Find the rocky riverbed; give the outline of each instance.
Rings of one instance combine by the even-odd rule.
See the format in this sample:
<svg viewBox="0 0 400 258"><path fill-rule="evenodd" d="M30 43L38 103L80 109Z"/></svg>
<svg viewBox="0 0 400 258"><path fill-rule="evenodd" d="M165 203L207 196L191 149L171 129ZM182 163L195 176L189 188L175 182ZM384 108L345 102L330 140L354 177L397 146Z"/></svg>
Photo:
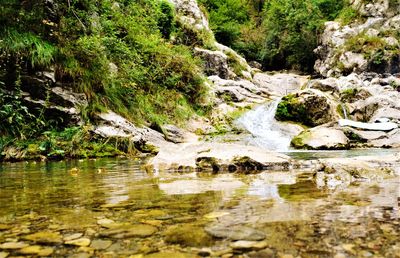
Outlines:
<svg viewBox="0 0 400 258"><path fill-rule="evenodd" d="M337 177L322 177L312 169L299 169L264 171L244 175L240 173L164 173L160 170L156 175L142 167L142 162L122 159L3 164L0 169L0 257L30 256L77 257L307 257L398 257L400 250L399 197L399 173L383 173L386 176L365 178L365 175L345 183L340 183ZM333 168L344 163L337 159L324 160ZM358 162L374 161L373 158L357 158ZM333 170L326 169L325 175L334 175ZM381 162L389 164L391 159L380 158Z"/></svg>

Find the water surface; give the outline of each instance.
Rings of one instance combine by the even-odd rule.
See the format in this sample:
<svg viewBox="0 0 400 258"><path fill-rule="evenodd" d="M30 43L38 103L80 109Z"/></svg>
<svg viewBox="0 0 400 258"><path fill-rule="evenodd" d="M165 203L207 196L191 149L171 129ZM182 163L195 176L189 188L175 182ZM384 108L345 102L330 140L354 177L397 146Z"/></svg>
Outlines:
<svg viewBox="0 0 400 258"><path fill-rule="evenodd" d="M101 160L68 161L41 163L28 162L0 165L0 255L31 255L39 251L48 250L47 256L96 257L189 257L207 256L223 257L298 257L399 257L400 249L399 216L400 182L398 177L378 182L357 182L344 189L328 189L314 180L312 171L268 172L248 175L228 174L213 175L200 173L180 174L154 174L142 169L140 161L120 159L99 159ZM240 247L234 234L242 236L244 227L251 236L260 231L264 238L251 242L249 247ZM215 238L215 228L230 233L226 236ZM21 243L29 246L22 248L9 249L11 243Z"/></svg>

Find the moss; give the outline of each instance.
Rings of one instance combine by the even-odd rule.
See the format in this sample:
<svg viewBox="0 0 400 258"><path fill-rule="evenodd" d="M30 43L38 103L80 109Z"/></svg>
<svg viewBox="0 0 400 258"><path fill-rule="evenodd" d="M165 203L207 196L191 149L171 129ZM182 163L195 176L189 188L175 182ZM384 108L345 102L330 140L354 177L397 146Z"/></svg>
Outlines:
<svg viewBox="0 0 400 258"><path fill-rule="evenodd" d="M305 143L305 140L309 138L311 136L311 132L309 130L305 130L298 135L294 137L291 141L291 146L298 149L308 149L308 147Z"/></svg>
<svg viewBox="0 0 400 258"><path fill-rule="evenodd" d="M279 103L276 111L275 118L280 121L290 121L299 122L305 125L312 125L312 121L311 121L306 108L304 104L299 102L297 96L298 98L298 96L294 94L290 94L282 98L281 102Z"/></svg>

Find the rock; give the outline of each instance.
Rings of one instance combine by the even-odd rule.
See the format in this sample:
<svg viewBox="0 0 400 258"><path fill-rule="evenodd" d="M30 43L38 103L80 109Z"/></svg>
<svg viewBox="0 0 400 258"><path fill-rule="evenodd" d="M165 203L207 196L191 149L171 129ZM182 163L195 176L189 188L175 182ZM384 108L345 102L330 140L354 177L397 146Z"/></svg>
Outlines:
<svg viewBox="0 0 400 258"><path fill-rule="evenodd" d="M29 245L23 242L7 242L0 244L0 249L11 249L9 250L15 249L19 249L29 246Z"/></svg>
<svg viewBox="0 0 400 258"><path fill-rule="evenodd" d="M252 258L271 258L275 257L275 255L273 251L274 250L272 250L268 248L267 249L261 250L253 253L249 253L249 257Z"/></svg>
<svg viewBox="0 0 400 258"><path fill-rule="evenodd" d="M320 150L325 149L323 150L330 149L343 149L348 148L349 140L346 136L343 131L337 129L331 128L321 127L317 127L309 130L304 131L294 138L292 140L291 145L296 148L303 149L311 149Z"/></svg>
<svg viewBox="0 0 400 258"><path fill-rule="evenodd" d="M9 253L7 252L0 252L0 258L5 258L9 256Z"/></svg>
<svg viewBox="0 0 400 258"><path fill-rule="evenodd" d="M230 247L234 249L253 249L258 250L266 248L268 245L269 244L265 241L252 241L240 240L230 244Z"/></svg>
<svg viewBox="0 0 400 258"><path fill-rule="evenodd" d="M148 237L152 235L156 232L157 232L157 228L153 226L145 224L137 224L133 225L125 226L104 230L100 232L100 236L120 239L134 237Z"/></svg>
<svg viewBox="0 0 400 258"><path fill-rule="evenodd" d="M249 61L248 63L251 68L254 68L260 70L262 69L262 64L258 63L260 62L254 61Z"/></svg>
<svg viewBox="0 0 400 258"><path fill-rule="evenodd" d="M109 240L105 240L98 239L91 241L90 247L96 250L104 250L111 246L113 242Z"/></svg>
<svg viewBox="0 0 400 258"><path fill-rule="evenodd" d="M64 236L63 240L66 241L74 240L79 238L83 236L83 234L81 233L74 233L76 234L72 234L70 235Z"/></svg>
<svg viewBox="0 0 400 258"><path fill-rule="evenodd" d="M324 79L318 80L313 80L309 82L308 88L315 89L324 92L328 92L335 93L339 92L339 88L338 84L337 79L333 78L328 78Z"/></svg>
<svg viewBox="0 0 400 258"><path fill-rule="evenodd" d="M204 69L205 73L210 76L214 75L218 76L223 79L229 79L230 75L229 69L228 66L228 57L221 51L215 51L198 48L194 49L196 55L200 56L204 61L204 65L205 65Z"/></svg>
<svg viewBox="0 0 400 258"><path fill-rule="evenodd" d="M339 57L339 61L343 66L344 71L353 72L360 72L365 71L368 65L368 61L365 59L363 54L356 53L350 52L345 52Z"/></svg>
<svg viewBox="0 0 400 258"><path fill-rule="evenodd" d="M180 143L192 141L196 141L197 140L197 136L182 129L174 125L172 125L166 124L168 125L163 125L162 128L163 131L167 140L174 143Z"/></svg>
<svg viewBox="0 0 400 258"><path fill-rule="evenodd" d="M83 247L86 247L90 245L91 241L90 239L83 237L84 238L80 238L68 241L65 242L66 245L71 245Z"/></svg>
<svg viewBox="0 0 400 258"><path fill-rule="evenodd" d="M97 224L103 227L108 228L114 228L122 226L121 223L117 223L114 221L110 219L99 219L97 222Z"/></svg>
<svg viewBox="0 0 400 258"><path fill-rule="evenodd" d="M303 91L283 97L281 101L278 105L276 113L275 118L280 121L289 121L298 122L308 126L316 126L324 124L335 120L338 116L334 107L336 105L326 96L321 92L317 90L309 89L310 90Z"/></svg>
<svg viewBox="0 0 400 258"><path fill-rule="evenodd" d="M269 95L280 96L284 96L288 94L298 90L308 81L308 77L292 74L281 73L270 75L266 73L256 73L253 77L253 83Z"/></svg>
<svg viewBox="0 0 400 258"><path fill-rule="evenodd" d="M223 52L228 58L228 65L231 72L231 73L235 73L240 77L247 80L251 80L252 69L251 68L245 59L232 49L224 45L220 44L217 42L215 42L214 45L218 50ZM235 75L236 74L231 74L231 77Z"/></svg>
<svg viewBox="0 0 400 258"><path fill-rule="evenodd" d="M54 250L53 248L49 247L45 247L37 245L35 245L31 246L25 247L19 250L18 252L22 254L29 255L46 256L50 256L53 254Z"/></svg>
<svg viewBox="0 0 400 258"><path fill-rule="evenodd" d="M205 231L209 234L214 237L221 238L227 238L233 240L238 240L257 241L264 240L266 237L265 233L261 231L254 229L250 227L237 225L233 226L229 226L229 228L219 225L212 225L205 228Z"/></svg>
<svg viewBox="0 0 400 258"><path fill-rule="evenodd" d="M396 173L400 173L397 169L400 163L400 155L387 155L385 156L361 156L350 158L340 158L320 159L319 162L321 163L323 171L326 173L336 175L340 177L348 175L351 177L351 180L357 179L380 180L392 177Z"/></svg>
<svg viewBox="0 0 400 258"><path fill-rule="evenodd" d="M400 129L396 129L382 137L375 139L373 139L370 141L369 142L372 146L382 148L382 147L387 148L400 148Z"/></svg>
<svg viewBox="0 0 400 258"><path fill-rule="evenodd" d="M161 149L159 153L148 162L156 169L193 169L221 171L240 171L249 170L272 169L283 169L287 168L290 159L285 155L264 150L256 147L225 143L207 143L203 143L181 144Z"/></svg>
<svg viewBox="0 0 400 258"><path fill-rule="evenodd" d="M61 244L62 242L62 237L59 232L43 231L41 232L39 232L24 236L23 239L35 242L35 243L50 244Z"/></svg>
<svg viewBox="0 0 400 258"><path fill-rule="evenodd" d="M340 119L338 122L340 127L348 126L360 129L378 131L390 131L398 128L398 125L395 123L390 122L380 123L364 123L350 120L346 119Z"/></svg>
<svg viewBox="0 0 400 258"><path fill-rule="evenodd" d="M262 91L257 86L250 82L245 80L225 80L220 78L216 76L210 76L209 79L213 84L213 90L216 94L219 97L226 101L226 100L236 102L259 103L266 101L264 97L266 92Z"/></svg>
<svg viewBox="0 0 400 258"><path fill-rule="evenodd" d="M94 133L106 138L111 138L115 137L120 138L127 138L134 142L136 147L140 149L145 152L146 148L151 149L168 144L164 138L162 134L152 129L145 127L140 128L135 126L135 125L119 115L109 110L108 112L97 114L96 119L96 125L93 131Z"/></svg>
<svg viewBox="0 0 400 258"><path fill-rule="evenodd" d="M210 31L208 21L207 19L199 7L196 0L168 0L173 4L174 4L176 10L178 14L178 17L181 23L189 25L189 27L193 28L194 30L199 31L205 30L206 31Z"/></svg>
<svg viewBox="0 0 400 258"><path fill-rule="evenodd" d="M144 256L144 258L180 258L194 258L197 256L193 255L184 253L168 251L161 251L163 252L159 252L150 254Z"/></svg>
<svg viewBox="0 0 400 258"><path fill-rule="evenodd" d="M212 244L212 239L209 235L205 233L204 229L198 226L190 225L176 225L168 228L165 232L165 242L173 244L179 244L185 246L197 247L201 247L208 246Z"/></svg>

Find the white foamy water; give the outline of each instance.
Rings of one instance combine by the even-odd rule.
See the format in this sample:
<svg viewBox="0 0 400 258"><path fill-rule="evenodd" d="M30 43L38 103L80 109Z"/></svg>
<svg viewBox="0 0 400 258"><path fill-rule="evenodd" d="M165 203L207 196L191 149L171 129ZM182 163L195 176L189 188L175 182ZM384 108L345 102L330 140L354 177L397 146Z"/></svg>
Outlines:
<svg viewBox="0 0 400 258"><path fill-rule="evenodd" d="M260 106L253 110L248 112L236 121L238 125L245 128L252 136L247 139L249 144L264 148L269 150L280 151L286 151L289 149L290 143L292 136L283 130L281 125L274 118L280 99L277 99L273 101L264 105Z"/></svg>

